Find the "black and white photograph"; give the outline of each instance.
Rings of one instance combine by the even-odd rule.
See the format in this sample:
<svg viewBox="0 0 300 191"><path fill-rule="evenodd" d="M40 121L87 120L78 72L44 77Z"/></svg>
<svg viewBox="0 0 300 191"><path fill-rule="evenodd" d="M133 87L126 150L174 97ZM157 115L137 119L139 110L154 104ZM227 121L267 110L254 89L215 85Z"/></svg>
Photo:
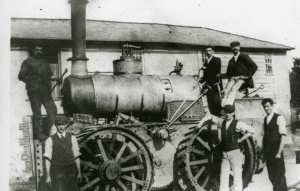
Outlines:
<svg viewBox="0 0 300 191"><path fill-rule="evenodd" d="M1 68L1 136L4 162L1 161L1 176L5 176L1 190L18 191L300 191L300 1L296 0L127 0L10 0L5 2L1 9L6 14L0 40L3 50Z"/></svg>

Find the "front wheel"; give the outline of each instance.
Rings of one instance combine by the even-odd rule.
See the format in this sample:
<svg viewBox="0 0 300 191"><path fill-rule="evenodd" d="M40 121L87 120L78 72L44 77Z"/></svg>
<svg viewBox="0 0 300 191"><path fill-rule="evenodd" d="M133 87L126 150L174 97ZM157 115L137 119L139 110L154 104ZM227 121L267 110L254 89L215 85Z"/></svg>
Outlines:
<svg viewBox="0 0 300 191"><path fill-rule="evenodd" d="M103 128L89 134L82 139L79 144L81 154L81 167L83 182L79 184L80 191L90 190L95 191L126 191L135 190L146 191L150 190L153 179L153 162L149 151L142 139L130 131L123 128L113 127L115 128Z"/></svg>

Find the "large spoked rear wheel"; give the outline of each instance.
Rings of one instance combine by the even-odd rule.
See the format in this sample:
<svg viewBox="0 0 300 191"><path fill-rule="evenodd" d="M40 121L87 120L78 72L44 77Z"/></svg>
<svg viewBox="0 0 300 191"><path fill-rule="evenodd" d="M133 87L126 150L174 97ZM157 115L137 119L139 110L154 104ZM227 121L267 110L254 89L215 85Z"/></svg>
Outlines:
<svg viewBox="0 0 300 191"><path fill-rule="evenodd" d="M189 133L184 141L180 145L177 154L178 182L183 190L207 191L214 190L216 191L219 190L219 181L222 157L222 153L217 145L219 144L218 137L218 132L216 128L212 128L211 121L205 122L200 129L194 130L194 133ZM249 137L243 144L245 158L243 166L243 184L246 188L253 176L255 169L256 154L253 140ZM234 176L230 175L230 186L232 186Z"/></svg>
<svg viewBox="0 0 300 191"><path fill-rule="evenodd" d="M100 191L128 191L134 190L147 191L150 189L153 179L153 163L149 151L144 143L140 138L130 131L123 128L103 128L90 134L81 140L79 144L81 154L81 168L83 180L79 185L81 191L87 190Z"/></svg>

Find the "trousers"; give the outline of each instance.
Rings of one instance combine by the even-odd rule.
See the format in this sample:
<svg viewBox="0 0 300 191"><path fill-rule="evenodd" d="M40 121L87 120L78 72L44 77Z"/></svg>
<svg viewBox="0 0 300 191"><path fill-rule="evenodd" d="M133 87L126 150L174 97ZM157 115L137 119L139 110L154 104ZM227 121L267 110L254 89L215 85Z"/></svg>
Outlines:
<svg viewBox="0 0 300 191"><path fill-rule="evenodd" d="M232 191L241 191L243 190L242 173L242 166L244 162L244 156L240 149L236 149L228 152L223 152L223 156L221 166L220 185L220 191L229 191L229 178L231 170L232 170L233 180L233 187Z"/></svg>
<svg viewBox="0 0 300 191"><path fill-rule="evenodd" d="M285 175L285 168L284 164L283 153L281 157L281 158L270 157L266 157L266 164L269 178L273 186L273 191L288 191L287 186Z"/></svg>
<svg viewBox="0 0 300 191"><path fill-rule="evenodd" d="M211 90L206 94L207 98L208 106L211 114L216 115L214 116L218 116L220 115L221 105L221 94L219 84L216 84L211 86Z"/></svg>
<svg viewBox="0 0 300 191"><path fill-rule="evenodd" d="M57 108L52 97L50 92L35 91L29 90L27 93L30 101L31 107L33 114L32 120L33 124L33 132L35 137L38 137L42 135L43 131L43 125L41 113L41 107L43 104L45 108L47 113L47 124L44 126L49 130L50 130L52 126L57 113Z"/></svg>
<svg viewBox="0 0 300 191"><path fill-rule="evenodd" d="M222 106L229 105L233 105L236 95L237 92L241 87L244 83L245 81L243 79L233 80L235 79L230 79L227 84L224 90L224 97L222 101Z"/></svg>
<svg viewBox="0 0 300 191"><path fill-rule="evenodd" d="M66 166L51 166L50 172L51 178L51 191L79 191L76 180L77 178L77 171L78 173L75 163L74 165Z"/></svg>

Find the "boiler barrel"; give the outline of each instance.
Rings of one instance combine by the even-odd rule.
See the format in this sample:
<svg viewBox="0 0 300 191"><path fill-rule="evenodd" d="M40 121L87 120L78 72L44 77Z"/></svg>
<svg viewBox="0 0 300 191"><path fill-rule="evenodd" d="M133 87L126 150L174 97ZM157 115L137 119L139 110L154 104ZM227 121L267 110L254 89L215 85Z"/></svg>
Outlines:
<svg viewBox="0 0 300 191"><path fill-rule="evenodd" d="M166 76L144 75L95 75L84 78L79 78L70 76L65 79L62 91L64 97L62 102L65 112L70 114L77 113L89 113L98 116L102 116L113 115L119 112L126 113L155 114L163 114L165 111L167 103L173 101L184 100L196 83L195 79L189 76ZM196 85L196 88L190 96L189 100L195 100L199 95L200 91L200 87Z"/></svg>

